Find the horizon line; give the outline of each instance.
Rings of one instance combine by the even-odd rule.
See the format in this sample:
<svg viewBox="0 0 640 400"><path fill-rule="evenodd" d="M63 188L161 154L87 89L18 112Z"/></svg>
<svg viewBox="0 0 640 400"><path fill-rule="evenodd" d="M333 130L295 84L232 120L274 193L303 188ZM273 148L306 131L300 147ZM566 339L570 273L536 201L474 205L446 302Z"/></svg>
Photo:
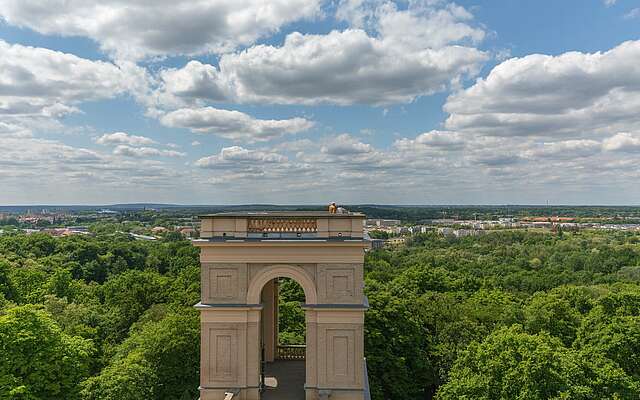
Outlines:
<svg viewBox="0 0 640 400"><path fill-rule="evenodd" d="M324 203L237 203L215 204L160 203L146 202L135 202L117 203L42 203L20 204L0 204L0 208L19 207L109 207L136 206L185 207L193 208L198 207L266 207L270 206L279 207L323 207L330 202ZM513 207L624 207L640 207L640 204L600 204L578 203L541 204L537 203L456 203L425 204L409 203L339 203L346 206L367 207L365 206L376 207Z"/></svg>

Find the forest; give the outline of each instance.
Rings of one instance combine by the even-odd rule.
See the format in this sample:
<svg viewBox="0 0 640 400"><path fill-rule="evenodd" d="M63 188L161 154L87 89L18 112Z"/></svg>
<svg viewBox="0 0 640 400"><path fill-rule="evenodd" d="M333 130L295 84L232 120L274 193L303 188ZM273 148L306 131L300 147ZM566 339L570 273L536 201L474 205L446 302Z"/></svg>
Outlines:
<svg viewBox="0 0 640 400"><path fill-rule="evenodd" d="M413 236L404 247L367 252L365 260L366 291L370 304L365 323L365 346L372 396L374 400L457 399L640 399L640 274L640 235L622 232L582 231L569 233L498 231L482 236L456 239L427 234ZM0 237L0 399L85 399L90 400L197 399L199 378L199 315L192 307L200 297L200 273L197 249L176 234L157 241L137 241L108 227L94 226L95 236L73 236L56 238L43 234L10 233ZM301 343L304 328L299 287L291 282L280 284L280 339L289 343Z"/></svg>

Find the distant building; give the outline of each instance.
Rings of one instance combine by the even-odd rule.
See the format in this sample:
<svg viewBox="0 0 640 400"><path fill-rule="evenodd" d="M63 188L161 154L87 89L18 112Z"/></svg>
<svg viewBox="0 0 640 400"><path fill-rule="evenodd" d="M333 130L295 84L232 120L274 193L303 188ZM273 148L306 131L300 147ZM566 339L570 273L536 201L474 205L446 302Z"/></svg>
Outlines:
<svg viewBox="0 0 640 400"><path fill-rule="evenodd" d="M48 234L55 237L60 237L76 235L92 235L87 229L73 229L76 228L83 228L81 227L68 227L66 228L57 228L43 229L39 231L39 232Z"/></svg>
<svg viewBox="0 0 640 400"><path fill-rule="evenodd" d="M18 217L18 221L22 223L37 224L38 222L45 221L51 224L55 223L55 216L34 215L28 214L29 215L20 216Z"/></svg>
<svg viewBox="0 0 640 400"><path fill-rule="evenodd" d="M102 209L98 211L97 210L97 214L106 215L111 215L120 214L116 211L115 211L107 209Z"/></svg>
<svg viewBox="0 0 640 400"><path fill-rule="evenodd" d="M572 222L576 219L575 218L569 217L563 217L554 216L550 217L527 217L523 218L523 221L534 222Z"/></svg>
<svg viewBox="0 0 640 400"><path fill-rule="evenodd" d="M160 234L165 233L169 231L170 230L164 227L158 226L153 228L152 227L151 232L154 234Z"/></svg>
<svg viewBox="0 0 640 400"><path fill-rule="evenodd" d="M196 236L196 231L197 230L192 227L186 226L188 227L177 227L177 231L187 238L192 238Z"/></svg>
<svg viewBox="0 0 640 400"><path fill-rule="evenodd" d="M400 220L388 219L367 219L366 221L366 225L369 226L374 226L380 228L394 227L399 226L401 222Z"/></svg>
<svg viewBox="0 0 640 400"><path fill-rule="evenodd" d="M451 218L444 218L440 219L433 219L430 221L432 225L453 225L455 222L455 220Z"/></svg>
<svg viewBox="0 0 640 400"><path fill-rule="evenodd" d="M397 237L393 238L390 238L385 241L385 245L393 247L397 247L401 246L405 244L406 238L402 237Z"/></svg>
<svg viewBox="0 0 640 400"><path fill-rule="evenodd" d="M75 232L89 232L89 227L87 226L70 226L66 228L68 229Z"/></svg>
<svg viewBox="0 0 640 400"><path fill-rule="evenodd" d="M537 228L549 228L552 226L552 222L535 221L528 224L532 227Z"/></svg>
<svg viewBox="0 0 640 400"><path fill-rule="evenodd" d="M370 239L371 247L372 250L380 249L384 247L385 241L382 239Z"/></svg>
<svg viewBox="0 0 640 400"><path fill-rule="evenodd" d="M157 238L152 236L136 234L132 233L128 233L130 236L137 240L141 240L152 241L157 240Z"/></svg>
<svg viewBox="0 0 640 400"><path fill-rule="evenodd" d="M458 238L472 236L477 236L485 234L486 232L482 230L466 229L458 229L453 232L453 235Z"/></svg>

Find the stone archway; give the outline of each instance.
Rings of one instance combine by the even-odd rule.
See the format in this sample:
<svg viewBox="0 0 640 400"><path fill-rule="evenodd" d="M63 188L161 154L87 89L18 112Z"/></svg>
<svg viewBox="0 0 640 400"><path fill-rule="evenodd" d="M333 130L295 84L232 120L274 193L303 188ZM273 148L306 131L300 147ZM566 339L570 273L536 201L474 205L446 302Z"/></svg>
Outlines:
<svg viewBox="0 0 640 400"><path fill-rule="evenodd" d="M317 304L317 291L316 284L313 278L301 268L285 264L277 264L263 268L255 277L251 279L247 292L247 304L260 304L260 295L264 286L271 280L282 277L293 279L302 287L305 294L305 298L306 304Z"/></svg>
<svg viewBox="0 0 640 400"><path fill-rule="evenodd" d="M288 265L274 265L265 267L263 271L252 279L248 289L248 302L253 302L258 295L262 308L258 333L260 337L255 339L260 342L261 350L261 381L264 385L261 394L261 400L306 400L305 389L315 382L315 370L312 363L308 364L306 360L314 360L316 351L316 340L310 340L315 337L315 325L310 317L311 311L306 304L317 304L317 289L312 277L299 267ZM281 328L280 323L280 290L281 278L287 278L297 283L302 289L304 293L303 308L305 318L304 323L304 335L305 341L301 344L293 344L280 341ZM269 386L268 382L273 382L273 377L277 383L277 387Z"/></svg>
<svg viewBox="0 0 640 400"><path fill-rule="evenodd" d="M365 243L362 228L363 214L330 214L325 212L275 213L221 213L202 217L201 239L194 242L201 250L202 301L195 306L201 311L201 379L200 392L202 400L222 400L233 394L232 400L260 400L260 386L262 317L265 306L262 297L263 288L278 277L291 278L300 284L305 294L306 342L304 400L318 400L330 397L345 400L363 400L365 391L365 376L363 326L367 302L363 292L363 267Z"/></svg>

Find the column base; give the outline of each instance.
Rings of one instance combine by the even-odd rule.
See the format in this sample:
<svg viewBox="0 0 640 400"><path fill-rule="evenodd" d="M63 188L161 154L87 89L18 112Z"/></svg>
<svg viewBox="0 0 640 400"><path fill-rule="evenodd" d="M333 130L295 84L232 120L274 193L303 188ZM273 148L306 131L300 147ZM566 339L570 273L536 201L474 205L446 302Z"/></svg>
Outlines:
<svg viewBox="0 0 640 400"><path fill-rule="evenodd" d="M226 396L225 393L230 391L230 389L210 389L200 388L200 400L224 400ZM233 397L233 400L260 400L260 396L258 388L249 388L245 389L241 389L239 394Z"/></svg>

